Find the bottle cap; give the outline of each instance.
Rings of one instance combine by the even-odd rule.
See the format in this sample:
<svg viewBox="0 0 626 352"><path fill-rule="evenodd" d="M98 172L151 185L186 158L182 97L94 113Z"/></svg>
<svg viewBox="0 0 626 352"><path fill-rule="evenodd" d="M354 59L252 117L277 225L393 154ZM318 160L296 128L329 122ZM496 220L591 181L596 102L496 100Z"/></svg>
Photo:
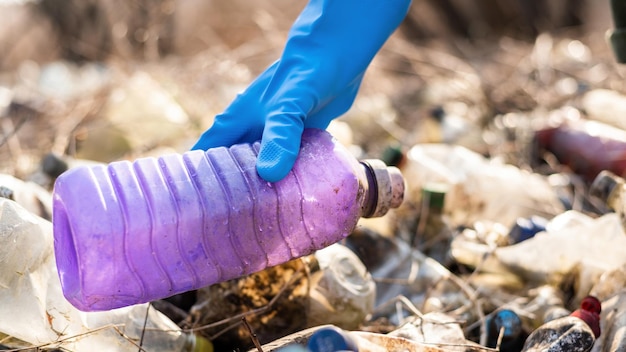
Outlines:
<svg viewBox="0 0 626 352"><path fill-rule="evenodd" d="M590 186L589 191L590 196L598 199L605 203L607 203L609 200L613 191L617 188L623 183L618 176L611 172L607 170L602 170L596 177Z"/></svg>
<svg viewBox="0 0 626 352"><path fill-rule="evenodd" d="M535 236L539 232L546 230L546 226L548 222L547 219L537 216L533 216L529 218L518 218L509 233L509 237L512 243L515 244L526 240Z"/></svg>
<svg viewBox="0 0 626 352"><path fill-rule="evenodd" d="M518 336L522 333L522 322L520 317L513 311L509 309L500 309L495 315L492 319L492 324L494 324L494 328L496 329L495 333L498 334L500 329L504 328L503 334L504 338L514 338Z"/></svg>
<svg viewBox="0 0 626 352"><path fill-rule="evenodd" d="M601 303L596 297L592 296L586 296L582 301L579 309L578 309L571 314L571 316L576 317L586 322L593 332L595 337L597 338L601 335L600 323Z"/></svg>
<svg viewBox="0 0 626 352"><path fill-rule="evenodd" d="M398 208L403 201L405 188L405 181L399 169L392 166L388 166L380 160L376 159L367 159L360 162L365 168L369 183L368 195L366 199L365 209L362 216L367 218L372 217L379 217L384 215L388 212L390 208Z"/></svg>
<svg viewBox="0 0 626 352"><path fill-rule="evenodd" d="M438 209L443 209L445 200L445 196L449 189L449 187L447 184L435 182L430 182L425 184L422 188L422 196L424 201L428 204L429 208Z"/></svg>
<svg viewBox="0 0 626 352"><path fill-rule="evenodd" d="M308 341L307 348L312 352L332 352L343 351L358 352L358 348L355 341L350 337L346 331L333 326L324 327L314 332L310 337Z"/></svg>

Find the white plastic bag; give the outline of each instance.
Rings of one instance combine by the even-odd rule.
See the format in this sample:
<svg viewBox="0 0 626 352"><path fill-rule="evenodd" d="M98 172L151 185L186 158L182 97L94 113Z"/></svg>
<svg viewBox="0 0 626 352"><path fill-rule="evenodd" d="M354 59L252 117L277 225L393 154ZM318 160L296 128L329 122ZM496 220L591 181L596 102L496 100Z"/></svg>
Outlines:
<svg viewBox="0 0 626 352"><path fill-rule="evenodd" d="M544 176L527 171L508 164L497 163L461 146L442 144L419 144L412 147L407 154L408 161L403 171L408 187L406 198L410 201L418 201L422 186L429 182L439 182L449 185L450 189L446 196L445 212L449 214L452 222L456 225L470 225L478 221L490 221L511 227L519 217L527 217L538 215L549 218L563 212L564 208L555 191Z"/></svg>
<svg viewBox="0 0 626 352"><path fill-rule="evenodd" d="M137 351L146 315L147 304L137 305L104 312L82 312L73 307L63 296L56 268L53 246L52 223L34 215L15 202L5 198L0 198L0 335L4 334L34 346L61 347L66 350L77 351ZM169 318L154 309L150 309L143 344L148 351L184 351L193 349L193 335L184 334Z"/></svg>

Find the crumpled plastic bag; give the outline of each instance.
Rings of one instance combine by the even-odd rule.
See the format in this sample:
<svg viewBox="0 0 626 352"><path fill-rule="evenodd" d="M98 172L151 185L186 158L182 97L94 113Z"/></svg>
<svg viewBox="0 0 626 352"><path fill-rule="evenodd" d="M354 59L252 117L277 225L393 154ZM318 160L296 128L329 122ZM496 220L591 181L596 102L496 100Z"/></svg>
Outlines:
<svg viewBox="0 0 626 352"><path fill-rule="evenodd" d="M52 223L31 213L14 201L0 197L0 318L0 335L7 335L21 341L20 345L30 345L39 346L48 345L74 351L137 351L146 315L147 304L131 306L115 310L99 312L83 312L76 309L64 298L56 268L53 246ZM173 322L155 309L150 309L148 317L143 346L150 351L184 351L187 345L193 347L193 338L189 335L183 334Z"/></svg>
<svg viewBox="0 0 626 352"><path fill-rule="evenodd" d="M573 278L576 285L577 299L582 299L592 288L602 274L626 264L624 253L626 246L626 235L618 214L610 213L595 219L579 212L571 210L558 215L549 222L545 231L540 232L533 237L514 245L490 249L485 246L467 246L463 243L452 243L452 255L460 262L474 267L481 266L481 270L489 272L513 273L527 281L542 284L560 285L566 278Z"/></svg>
<svg viewBox="0 0 626 352"><path fill-rule="evenodd" d="M445 201L444 210L450 217L451 222L455 225L470 225L478 221L492 221L508 226L513 225L518 218L539 215L548 218L561 213L565 210L556 192L544 176L521 169L513 165L500 163L486 158L481 155L462 146L441 144L419 144L412 147L407 154L408 161L402 171L407 181L408 189L406 195L407 201L419 202L422 187L429 182L438 182L449 186Z"/></svg>

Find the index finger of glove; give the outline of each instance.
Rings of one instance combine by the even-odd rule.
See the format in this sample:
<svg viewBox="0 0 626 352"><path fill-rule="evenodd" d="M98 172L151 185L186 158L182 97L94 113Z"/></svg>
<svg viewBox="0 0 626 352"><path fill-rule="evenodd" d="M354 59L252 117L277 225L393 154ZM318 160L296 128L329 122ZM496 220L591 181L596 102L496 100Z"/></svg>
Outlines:
<svg viewBox="0 0 626 352"><path fill-rule="evenodd" d="M276 182L284 178L292 169L298 155L300 147L302 133L304 128L303 116L299 114L294 114L283 113L275 115L269 116L266 122L259 153L257 160L257 171L262 178L270 182Z"/></svg>

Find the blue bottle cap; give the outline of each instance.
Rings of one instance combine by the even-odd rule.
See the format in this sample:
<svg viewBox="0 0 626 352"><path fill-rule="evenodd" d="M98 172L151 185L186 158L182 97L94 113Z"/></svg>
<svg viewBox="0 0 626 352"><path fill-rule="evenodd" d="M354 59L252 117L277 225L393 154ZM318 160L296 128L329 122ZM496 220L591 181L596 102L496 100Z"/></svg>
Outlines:
<svg viewBox="0 0 626 352"><path fill-rule="evenodd" d="M342 351L359 352L355 342L348 334L348 333L336 327L324 327L314 332L309 339L307 346L311 352L333 352Z"/></svg>
<svg viewBox="0 0 626 352"><path fill-rule="evenodd" d="M533 216L530 218L518 218L515 224L510 231L509 236L513 244L521 242L533 237L539 232L545 231L547 222L547 220L541 217L537 216Z"/></svg>
<svg viewBox="0 0 626 352"><path fill-rule="evenodd" d="M493 324L498 332L500 328L504 328L503 335L504 338L514 338L520 335L522 331L522 322L519 316L513 311L509 309L502 309L497 312L493 318Z"/></svg>

